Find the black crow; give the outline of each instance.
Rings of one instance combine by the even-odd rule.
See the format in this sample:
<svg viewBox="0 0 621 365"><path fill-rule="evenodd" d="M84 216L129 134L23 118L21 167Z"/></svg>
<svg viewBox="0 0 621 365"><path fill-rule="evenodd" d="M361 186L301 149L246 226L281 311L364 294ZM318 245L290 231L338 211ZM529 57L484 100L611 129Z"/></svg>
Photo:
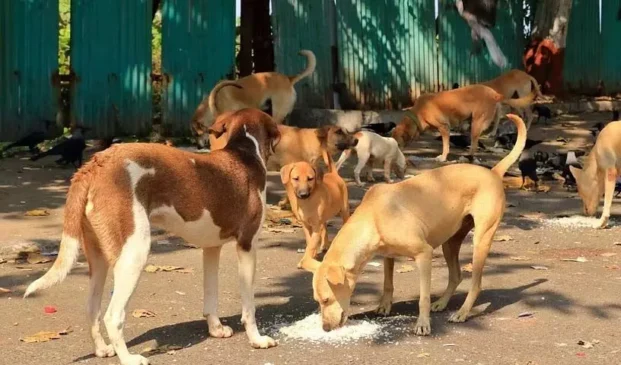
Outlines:
<svg viewBox="0 0 621 365"><path fill-rule="evenodd" d="M471 143L471 137L466 135L461 135L457 134L455 135L450 135L449 139L450 143L451 144L456 147L464 149L468 149L470 147ZM486 150L486 148L482 142L478 140L478 147L483 150ZM435 139L439 141L443 138L439 136Z"/></svg>
<svg viewBox="0 0 621 365"><path fill-rule="evenodd" d="M49 120L45 120L45 131L36 131L28 134L15 142L8 145L3 148L0 152L1 154L12 148L17 147L27 146L31 153L35 153L39 152L37 146L39 144L45 141L49 136L50 126L54 124L54 122Z"/></svg>
<svg viewBox="0 0 621 365"><path fill-rule="evenodd" d="M362 129L368 130L376 133L383 136L388 136L396 126L396 123L392 122L382 122L378 123L375 123L369 124L362 126Z"/></svg>
<svg viewBox="0 0 621 365"><path fill-rule="evenodd" d="M56 163L65 165L71 163L76 169L82 165L83 157L83 152L86 147L84 132L86 128L78 126L78 127L73 128L71 136L48 150L31 157L31 161L35 161L41 158L51 155L61 155L60 159L56 160Z"/></svg>
<svg viewBox="0 0 621 365"><path fill-rule="evenodd" d="M544 124L548 124L547 123L548 120L552 119L552 117L551 110L546 106L542 104L533 104L532 108L534 112L536 112L538 116L537 118L537 122L538 124L540 118L544 117Z"/></svg>

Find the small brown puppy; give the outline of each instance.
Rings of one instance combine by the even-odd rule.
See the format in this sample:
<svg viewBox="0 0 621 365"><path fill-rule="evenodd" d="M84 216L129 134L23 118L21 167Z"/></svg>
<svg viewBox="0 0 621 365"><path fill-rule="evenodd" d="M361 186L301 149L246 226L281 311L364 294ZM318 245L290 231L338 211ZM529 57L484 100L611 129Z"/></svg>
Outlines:
<svg viewBox="0 0 621 365"><path fill-rule="evenodd" d="M584 205L584 213L589 216L595 215L602 195L604 195L604 208L599 223L600 228L606 228L611 212L611 207L617 178L621 173L621 121L609 123L600 133L592 150L588 156L583 169L570 166L570 170L576 181L577 188Z"/></svg>
<svg viewBox="0 0 621 365"><path fill-rule="evenodd" d="M450 146L450 128L458 125L471 118L471 145L469 155L472 160L474 156L480 135L488 128L498 112L499 103L505 98L490 87L483 85L473 85L432 94L425 94L418 98L414 106L405 110L405 114L400 123L393 132L392 137L396 139L401 149L430 127L438 130L442 137L443 147L442 154L436 157L438 161L443 162L447 159ZM520 99L512 99L511 103L518 106L532 101L532 97L528 96Z"/></svg>
<svg viewBox="0 0 621 365"><path fill-rule="evenodd" d="M281 170L281 179L286 189L287 195L291 204L292 211L298 220L302 223L306 239L306 250L302 260L298 263L298 268L309 269L319 250L324 251L329 247L326 221L339 213L344 223L349 219L349 206L347 186L341 177L329 165L330 172L323 174L321 170L306 162L296 162L284 166Z"/></svg>
<svg viewBox="0 0 621 365"><path fill-rule="evenodd" d="M514 69L504 73L497 77L481 84L492 88L504 97L504 101L507 105L516 109L519 113L523 115L526 120L527 131L530 127L534 116L530 106L534 100L542 95L537 81L529 74L520 70ZM493 130L489 133L495 137L501 113L497 113ZM515 102L516 98L526 98L520 103ZM528 98L531 98L529 102Z"/></svg>
<svg viewBox="0 0 621 365"><path fill-rule="evenodd" d="M213 88L208 98L205 98L197 108L191 120L191 128L199 136L199 140L204 140L205 132L220 114L227 111L233 111L245 108L261 108L270 99L272 104L272 119L278 124L282 123L285 118L292 110L296 100L295 84L313 73L316 66L316 58L313 52L308 50L301 50L299 54L307 57L307 67L299 74L291 76L276 72L266 72L253 74L234 81L222 81Z"/></svg>
<svg viewBox="0 0 621 365"><path fill-rule="evenodd" d="M415 259L420 275L419 315L414 331L417 335L429 335L431 331L430 311L441 311L445 309L451 297L462 280L459 259L459 252L462 242L470 230L474 229L471 288L461 308L449 318L449 322L465 322L481 290L481 281L484 265L492 244L494 235L503 218L506 200L502 177L510 166L516 162L525 146L526 130L523 120L514 115L507 115L517 126L518 138L513 150L492 169L470 164L454 164L434 169L395 184L377 184L369 190L352 216L342 227L321 263L312 261L314 299L318 302L321 310L323 329L329 331L341 326L346 322L351 299L357 280L367 263L377 254L386 257L384 291L378 310L379 314L389 314L392 305L394 257L405 256ZM441 245L449 271L449 281L443 296L432 304L430 299L431 274L433 250Z"/></svg>

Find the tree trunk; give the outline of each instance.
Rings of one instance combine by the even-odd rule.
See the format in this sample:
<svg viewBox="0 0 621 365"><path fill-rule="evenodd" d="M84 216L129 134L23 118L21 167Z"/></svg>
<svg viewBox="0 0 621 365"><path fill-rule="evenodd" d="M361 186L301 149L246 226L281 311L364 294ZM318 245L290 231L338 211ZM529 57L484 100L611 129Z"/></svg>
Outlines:
<svg viewBox="0 0 621 365"><path fill-rule="evenodd" d="M268 72L274 70L274 54L271 24L271 18L269 12L269 6L270 0L254 0L254 6L253 39L252 41L254 68L254 72Z"/></svg>
<svg viewBox="0 0 621 365"><path fill-rule="evenodd" d="M563 90L563 72L564 54L566 43L567 32L572 6L572 0L538 0L536 8L531 41L526 51L524 61L527 72L534 76L542 86L542 93L560 94Z"/></svg>
<svg viewBox="0 0 621 365"><path fill-rule="evenodd" d="M241 0L241 10L240 33L240 48L238 58L239 76L243 77L251 74L253 70L252 53L252 43L254 23L254 18L253 9L255 0Z"/></svg>

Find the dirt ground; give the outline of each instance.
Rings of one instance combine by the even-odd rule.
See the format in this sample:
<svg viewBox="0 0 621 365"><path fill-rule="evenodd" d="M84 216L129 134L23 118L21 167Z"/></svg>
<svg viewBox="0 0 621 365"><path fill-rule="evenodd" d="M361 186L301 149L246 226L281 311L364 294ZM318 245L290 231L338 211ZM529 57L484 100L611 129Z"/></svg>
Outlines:
<svg viewBox="0 0 621 365"><path fill-rule="evenodd" d="M255 350L250 347L241 326L236 257L233 245L224 248L220 268L220 312L225 322L237 332L229 339L210 339L202 313L201 252L185 246L181 240L154 229L152 252L148 264L177 266L191 269L189 273L165 272L145 273L128 307L125 336L132 353L163 347L161 352L148 355L152 364L297 364L308 363L337 364L452 364L621 364L621 245L614 245L621 241L621 205L617 198L613 204L613 224L608 230L548 225L546 218L581 214L582 208L576 193L567 191L554 181L546 181L551 188L546 194L507 188L507 210L493 247L484 272L483 287L472 316L465 324L447 323L449 313L460 307L470 286L469 272L450 302L448 312L432 313L432 336L419 338L411 332L419 309L417 302L419 283L416 271L395 274L395 302L392 315L403 315L406 325L387 329L384 337L345 344L315 343L289 339L271 329L274 324L299 320L318 310L312 297L311 274L295 269L305 242L300 228L286 226L266 229L261 235L256 280L257 320L262 331L279 339L279 347L267 350ZM0 292L0 364L56 364L85 363L97 365L118 364L118 358L98 359L94 357L86 319L87 267L83 260L63 283L26 300L20 299L26 286L45 272L51 263L31 264L23 261L0 263L0 287L12 292ZM45 252L54 251L60 237L65 196L72 170L55 167L52 158L33 163L22 156L0 160L0 249L24 243L35 243ZM594 142L587 128L598 121L607 120L609 113L593 113L576 116L563 115L547 126L537 125L528 135L532 138L549 140L536 148L551 152L587 148ZM383 275L382 259L373 260L379 264L365 269L352 300L353 319L374 318L373 312L378 303ZM432 297L441 294L447 282L447 270L439 248L433 263ZM428 135L406 152L409 156L433 157L440 153L441 143ZM49 342L26 343L19 340L41 331L63 331L70 327L69 333ZM353 208L358 204L365 191L351 182L353 158L342 172L349 184ZM277 173L270 173L268 203L275 204L283 193ZM471 262L472 242L468 237L459 255L462 267ZM155 312L154 318L134 318L131 314L136 308ZM481 153L483 163L494 164L503 154ZM25 212L39 208L48 210L49 216L25 217ZM410 174L438 165L424 158ZM330 228L332 238L342 223L336 218ZM455 160L463 151L452 147L450 159ZM396 264L397 269L414 264L403 259ZM45 306L55 306L57 313L45 314ZM110 277L103 302L110 299ZM168 354L166 345L180 347ZM564 261L579 258L585 262Z"/></svg>

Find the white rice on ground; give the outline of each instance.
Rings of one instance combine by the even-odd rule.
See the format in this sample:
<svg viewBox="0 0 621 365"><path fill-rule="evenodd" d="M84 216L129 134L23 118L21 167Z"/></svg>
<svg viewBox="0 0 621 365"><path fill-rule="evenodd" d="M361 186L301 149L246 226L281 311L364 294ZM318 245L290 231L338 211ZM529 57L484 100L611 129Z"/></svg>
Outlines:
<svg viewBox="0 0 621 365"><path fill-rule="evenodd" d="M335 345L340 345L352 343L360 340L385 339L391 337L391 333L398 332L402 333L410 330L413 328L416 318L412 316L398 316L373 319L355 320L349 319L343 327L327 332L322 329L321 316L319 313L315 313L293 323L278 323L271 327L271 332L278 335L288 338L316 343L329 343Z"/></svg>
<svg viewBox="0 0 621 365"><path fill-rule="evenodd" d="M553 227L568 228L595 228L599 227L599 217L589 217L578 215L574 215L574 216L558 218L544 219L540 220L547 226ZM611 219L608 223L609 228L610 227L615 225L615 221Z"/></svg>

